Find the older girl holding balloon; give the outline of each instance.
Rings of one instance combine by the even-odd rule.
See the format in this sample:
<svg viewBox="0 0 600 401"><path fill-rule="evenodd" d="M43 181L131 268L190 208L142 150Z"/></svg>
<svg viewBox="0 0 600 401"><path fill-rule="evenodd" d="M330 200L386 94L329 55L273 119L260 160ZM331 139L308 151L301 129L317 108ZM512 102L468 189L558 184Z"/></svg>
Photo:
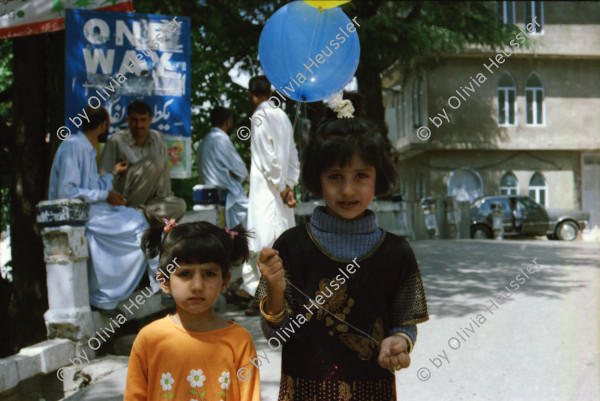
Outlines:
<svg viewBox="0 0 600 401"><path fill-rule="evenodd" d="M354 116L359 114L350 101L337 94L328 101L336 114L319 125L304 151L301 170L303 184L312 193L323 197L326 206L315 209L309 223L287 230L275 242L272 249L264 247L258 261L262 276L254 299L260 300L261 324L269 346L282 349L282 366L279 401L350 400L388 401L396 399L395 372L410 365L410 353L416 341L416 324L428 320L426 299L419 268L410 244L405 240L377 227L374 213L367 209L374 197L390 193L397 176L388 156L384 136L374 123ZM259 50L263 70L275 88L284 88L291 99L305 102L322 100L340 91L352 78L358 65L360 52L355 26L340 8L326 6L335 3L308 0L289 3L270 17L261 35ZM341 34L346 36L344 41L335 42L339 47L319 58L321 49L326 49ZM299 78L307 59L314 60L306 81ZM297 87L290 88L291 77L297 77Z"/></svg>
<svg viewBox="0 0 600 401"><path fill-rule="evenodd" d="M428 320L426 299L419 268L410 244L405 240L377 227L374 213L367 209L374 196L389 193L396 178L386 150L383 135L373 123L361 118L353 118L353 107L339 95L333 101L338 119L328 119L320 125L305 150L302 166L302 182L311 192L324 198L326 207L316 207L309 224L292 228L281 235L271 249L264 248L258 260L262 276L256 296L260 300L261 322L270 347L282 348L282 370L279 401L349 400L391 401L396 399L395 372L410 365L410 354L416 340L416 324Z"/></svg>

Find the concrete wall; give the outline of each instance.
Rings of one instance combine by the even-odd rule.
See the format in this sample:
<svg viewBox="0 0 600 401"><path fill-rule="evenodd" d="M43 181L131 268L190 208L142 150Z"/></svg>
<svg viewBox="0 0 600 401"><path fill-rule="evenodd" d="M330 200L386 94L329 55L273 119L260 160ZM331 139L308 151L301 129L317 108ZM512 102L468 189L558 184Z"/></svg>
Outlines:
<svg viewBox="0 0 600 401"><path fill-rule="evenodd" d="M519 49L516 53L533 53L537 55L559 55L563 57L572 57L576 58L587 57L597 57L600 53L600 21L600 9L596 2L584 1L551 2L545 1L543 5L542 19L536 18L537 23L542 21L543 32L530 34L530 47L525 49ZM526 31L525 16L525 1L516 1L516 27ZM465 52L475 54L484 52L490 49L479 46L471 45Z"/></svg>
<svg viewBox="0 0 600 401"><path fill-rule="evenodd" d="M491 73L482 64L491 65L487 57L465 58L448 58L446 66L436 68L428 74L429 84L427 90L429 118L445 112L450 120L441 119L442 125L438 128L431 121L427 124L432 131L431 145L427 148L484 149L595 149L600 147L600 135L597 135L600 120L600 82L597 78L600 71L600 60L559 60L540 57L523 59L513 55L497 68L491 67ZM526 108L525 87L527 79L534 71L542 78L545 91L545 117L543 126L527 126L526 121ZM516 126L502 127L498 125L498 105L497 96L498 82L504 73L509 73L516 85ZM472 83L471 77L475 78L480 72L487 79L478 86ZM467 85L472 86L475 91L468 98L461 89ZM457 89L466 100L462 100L457 94Z"/></svg>
<svg viewBox="0 0 600 401"><path fill-rule="evenodd" d="M536 40L532 49L536 54L555 54L568 55L576 57L595 56L600 55L600 9L597 2L569 1L554 2L544 1L543 6L543 32L534 36ZM525 2L517 2L516 3L516 20L518 25L522 27L525 15Z"/></svg>
<svg viewBox="0 0 600 401"><path fill-rule="evenodd" d="M457 55L446 55L443 66L426 71L412 71L405 76L405 71L397 67L385 72L383 81L386 121L390 129L390 138L397 149L410 157L417 153L431 149L596 149L600 148L600 136L597 129L600 125L600 82L597 78L600 71L600 8L596 2L544 2L543 33L527 35L532 45L527 49L522 46L495 68L488 59L497 55L501 50L473 46ZM517 93L517 110L516 127L498 127L497 85L502 73L509 73L515 82ZM545 122L543 126L526 126L525 83L532 72L538 73L543 81L545 92ZM413 121L413 90L416 86L418 75L424 82L424 123ZM422 142L415 136L419 125L428 125L433 133L429 142ZM517 27L523 28L525 2L516 2ZM445 112L450 121L436 127L429 119ZM474 90L465 95L461 88L471 84ZM457 96L453 103L454 110L448 103L450 96ZM467 100L459 99L456 90ZM504 49L508 54L512 47L508 46ZM491 66L489 71L483 64ZM479 80L472 82L479 75Z"/></svg>

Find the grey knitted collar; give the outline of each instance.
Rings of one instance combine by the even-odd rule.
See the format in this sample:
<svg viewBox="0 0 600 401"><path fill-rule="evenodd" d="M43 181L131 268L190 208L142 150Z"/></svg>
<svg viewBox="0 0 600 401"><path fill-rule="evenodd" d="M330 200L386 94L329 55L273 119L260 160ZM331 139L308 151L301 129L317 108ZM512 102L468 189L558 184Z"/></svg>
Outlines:
<svg viewBox="0 0 600 401"><path fill-rule="evenodd" d="M357 219L349 220L335 217L328 214L324 206L319 206L314 209L313 214L310 220L310 224L312 228L318 231L330 233L368 234L374 233L377 229L375 212L367 209L363 217Z"/></svg>

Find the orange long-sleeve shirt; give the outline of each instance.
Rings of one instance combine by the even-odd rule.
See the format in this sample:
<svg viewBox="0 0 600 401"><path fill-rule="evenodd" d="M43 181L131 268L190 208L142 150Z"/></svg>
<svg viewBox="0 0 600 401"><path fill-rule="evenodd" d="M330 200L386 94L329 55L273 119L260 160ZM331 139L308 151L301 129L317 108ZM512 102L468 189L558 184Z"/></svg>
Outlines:
<svg viewBox="0 0 600 401"><path fill-rule="evenodd" d="M156 401L183 400L194 399L198 401L260 401L260 385L259 370L249 359L256 360L257 356L252 338L246 329L234 322L228 327L208 332L190 332L177 325L167 316L148 325L140 331L134 342L129 363L124 401Z"/></svg>

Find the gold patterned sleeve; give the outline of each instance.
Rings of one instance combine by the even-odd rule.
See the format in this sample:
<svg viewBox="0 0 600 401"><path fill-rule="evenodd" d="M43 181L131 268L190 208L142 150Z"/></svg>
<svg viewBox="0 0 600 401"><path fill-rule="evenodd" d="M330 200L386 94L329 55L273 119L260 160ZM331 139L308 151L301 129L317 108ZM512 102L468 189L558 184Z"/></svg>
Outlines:
<svg viewBox="0 0 600 401"><path fill-rule="evenodd" d="M286 287L284 294L284 308L286 312L280 324L279 329L288 326L295 315L295 311L293 309L293 305L291 292L289 284ZM261 277L255 295L252 302L258 304L262 299L268 295L268 287L266 281L262 275ZM277 328L276 330L262 315L260 316L261 328L266 339L269 340L273 337L276 337ZM286 279L289 279L287 271L286 272Z"/></svg>
<svg viewBox="0 0 600 401"><path fill-rule="evenodd" d="M406 255L403 259L403 266L399 267L406 270L406 274L401 274L396 293L394 295L390 310L391 322L391 327L421 323L429 319L425 292L421 276L419 267L411 247L407 242L407 247L403 249Z"/></svg>
<svg viewBox="0 0 600 401"><path fill-rule="evenodd" d="M285 274L286 284L286 288L284 292L284 307L286 310L288 316L293 316L295 312L293 309L292 305L294 305L292 296L291 287L286 283L290 280L288 272L286 270ZM254 305L258 305L262 299L268 295L268 286L264 276L261 275L258 286L253 299L252 304Z"/></svg>

